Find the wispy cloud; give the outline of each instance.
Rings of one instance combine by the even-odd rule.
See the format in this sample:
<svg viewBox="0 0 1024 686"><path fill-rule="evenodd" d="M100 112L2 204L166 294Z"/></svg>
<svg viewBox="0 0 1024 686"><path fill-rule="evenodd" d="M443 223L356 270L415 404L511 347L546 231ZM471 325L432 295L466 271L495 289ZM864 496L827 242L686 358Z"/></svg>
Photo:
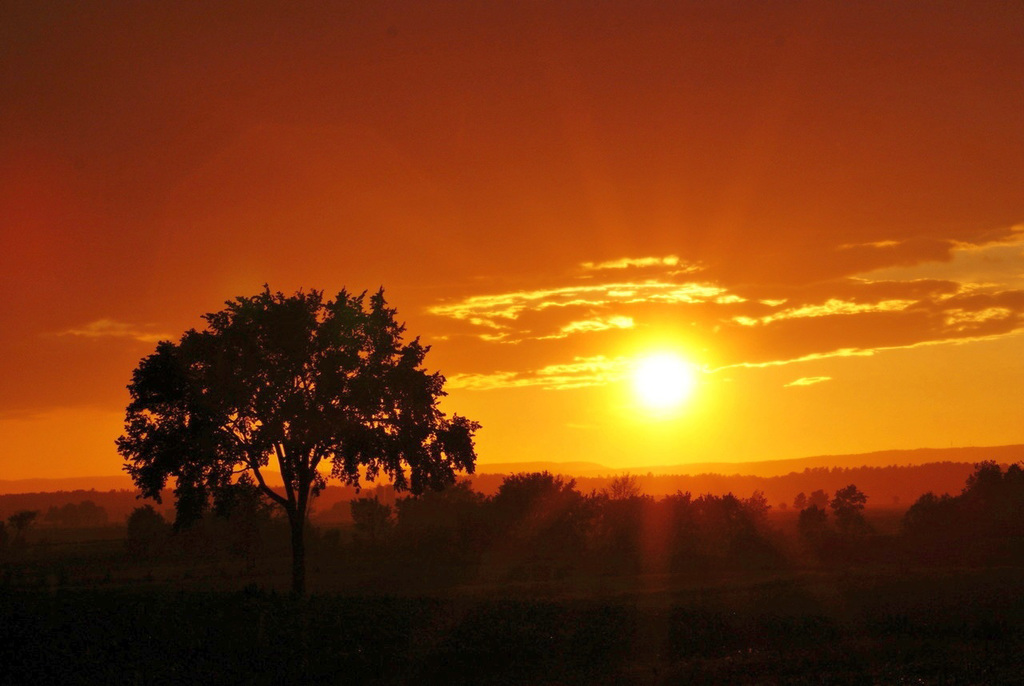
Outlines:
<svg viewBox="0 0 1024 686"><path fill-rule="evenodd" d="M992 307L981 310L973 311L961 309L952 309L945 313L945 324L960 331L971 327L996 320L1005 321L1010 320L1015 315L1011 309L1004 307Z"/></svg>
<svg viewBox="0 0 1024 686"><path fill-rule="evenodd" d="M998 284L1005 288L1011 287L1020 288L1024 285L1024 223L991 232L981 239L970 241L950 241L949 259L928 261L916 264L902 264L897 262L880 266L864 276L869 278L898 280L931 279L946 279L964 283L968 282Z"/></svg>
<svg viewBox="0 0 1024 686"><path fill-rule="evenodd" d="M651 279L643 281L577 285L546 289L516 291L496 294L472 296L455 302L436 305L427 310L431 314L468 322L476 326L497 330L511 330L514 322L527 312L538 312L553 308L603 308L656 303L661 304L694 304L712 302L723 304L741 302L743 298L727 292L725 288L710 283L684 282ZM591 318L559 327L560 333L565 334L631 327L632 318L625 316L616 316L607 318ZM524 333L510 338L514 340L545 337ZM487 340L505 340L510 337L498 337L492 333L481 337Z"/></svg>
<svg viewBox="0 0 1024 686"><path fill-rule="evenodd" d="M662 267L678 267L681 263L680 258L674 254L662 257L623 258L601 262L587 262L581 263L580 267L586 271L619 270L633 268ZM684 265L685 271L696 271L700 269L694 265Z"/></svg>
<svg viewBox="0 0 1024 686"><path fill-rule="evenodd" d="M786 387L793 387L808 386L832 380L832 377L826 376L813 376L811 377L802 377L784 385Z"/></svg>
<svg viewBox="0 0 1024 686"><path fill-rule="evenodd" d="M59 335L98 339L99 338L124 338L136 340L142 342L154 343L161 340L168 340L172 338L170 334L152 331L152 325L145 325L141 326L104 318L89 323L79 328L73 328L60 332Z"/></svg>
<svg viewBox="0 0 1024 686"><path fill-rule="evenodd" d="M548 365L536 370L529 370L520 372L506 371L478 374L455 374L447 378L447 386L453 389L488 390L507 388L539 387L549 390L564 390L595 386L601 386L620 381L626 376L634 363L633 358L623 357L590 356L592 357L575 357L572 362Z"/></svg>
<svg viewBox="0 0 1024 686"><path fill-rule="evenodd" d="M735 317L734 321L745 326L751 326L759 324L769 324L773 322L787 319L808 318L842 315L862 314L872 312L891 312L902 311L915 304L917 300L903 299L894 299L871 303L860 303L831 298L824 303L800 306L779 311L773 314L758 318L742 316Z"/></svg>
<svg viewBox="0 0 1024 686"><path fill-rule="evenodd" d="M710 373L716 373L731 369L736 369L740 368L751 369L765 368L783 366L796 363L815 361L839 357L871 357L879 350L871 349L842 348L826 352L817 352L790 358L784 358L755 362L743 361L725 365L707 370ZM896 346L900 347L910 347L908 346Z"/></svg>
<svg viewBox="0 0 1024 686"><path fill-rule="evenodd" d="M1024 332L1024 225L990 232L967 243L948 238L884 240L838 246L820 256L824 262L843 262L828 278L759 278L757 269L729 282L717 262L701 267L699 281L683 256L625 258L603 262L585 262L549 287L481 294L436 304L428 312L448 320L444 333L483 343L519 344L529 341L538 345L504 346L492 355L495 372L453 376L454 387L479 389L533 386L552 389L599 385L621 378L624 361L606 357L572 358L582 350L572 345L577 338L591 356L604 344L642 347L647 336L679 336L691 352L703 354L707 372L767 368L835 358L868 357L886 351L937 345L974 343ZM558 345L569 364L537 368L537 355L559 355ZM807 375L786 385L799 386L823 383L828 378Z"/></svg>
<svg viewBox="0 0 1024 686"><path fill-rule="evenodd" d="M599 317L583 320L570 322L560 328L558 333L538 337L538 339L553 339L564 338L576 333L595 332L617 329L628 329L636 326L633 317L621 316L612 316L605 318Z"/></svg>
<svg viewBox="0 0 1024 686"><path fill-rule="evenodd" d="M902 242L893 240L883 240L879 241L876 241L864 243L850 243L839 245L839 250L847 250L861 248L875 248L877 249L892 248L899 246Z"/></svg>
<svg viewBox="0 0 1024 686"><path fill-rule="evenodd" d="M756 362L739 362L708 369L704 369L705 373L713 374L733 369L754 369L786 366L792 364L817 361L835 358L858 357L871 357L882 352L897 350L904 350L927 347L949 345L962 345L996 340L1006 335L1016 334L1023 329L1019 329L1007 333L1003 332L987 335L956 337L928 340L923 340L901 345L883 345L872 348L846 348L838 349L827 352L816 352L800 356Z"/></svg>

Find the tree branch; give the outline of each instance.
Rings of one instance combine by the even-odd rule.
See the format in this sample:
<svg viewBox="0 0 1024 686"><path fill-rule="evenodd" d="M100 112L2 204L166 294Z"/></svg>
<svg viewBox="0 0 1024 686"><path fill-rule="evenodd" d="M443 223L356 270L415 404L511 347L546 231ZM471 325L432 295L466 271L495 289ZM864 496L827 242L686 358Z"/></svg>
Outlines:
<svg viewBox="0 0 1024 686"><path fill-rule="evenodd" d="M256 464L250 464L252 470L262 491L269 497L287 510L289 501L274 491L267 485L263 476Z"/></svg>
<svg viewBox="0 0 1024 686"><path fill-rule="evenodd" d="M274 448L277 457L287 497L288 504L295 504L296 500L292 482L294 474L287 461L284 449L280 442L274 441Z"/></svg>

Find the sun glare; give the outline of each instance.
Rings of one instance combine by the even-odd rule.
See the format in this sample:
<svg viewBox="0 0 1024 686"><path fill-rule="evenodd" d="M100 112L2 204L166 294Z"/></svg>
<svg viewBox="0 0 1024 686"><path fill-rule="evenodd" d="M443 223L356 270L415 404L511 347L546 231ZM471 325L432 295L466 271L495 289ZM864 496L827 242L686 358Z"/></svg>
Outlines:
<svg viewBox="0 0 1024 686"><path fill-rule="evenodd" d="M633 375L633 384L635 392L644 406L652 410L665 411L678 407L691 396L697 384L697 368L679 356L671 353L660 353L647 356L638 360Z"/></svg>

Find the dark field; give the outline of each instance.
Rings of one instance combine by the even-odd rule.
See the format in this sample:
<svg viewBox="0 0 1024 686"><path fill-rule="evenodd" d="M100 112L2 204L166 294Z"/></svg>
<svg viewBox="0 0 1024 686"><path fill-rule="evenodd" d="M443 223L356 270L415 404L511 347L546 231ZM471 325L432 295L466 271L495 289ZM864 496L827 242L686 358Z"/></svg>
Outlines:
<svg viewBox="0 0 1024 686"><path fill-rule="evenodd" d="M924 496L906 511L849 507L853 486L836 493L828 514L813 504L798 511L770 512L760 498L679 495L666 498L583 496L550 474L509 478L509 484L528 487L529 499L485 498L463 486L397 503L398 516L376 498L352 501L353 525L306 530L307 595L291 593L291 560L287 525L264 509L240 509L206 518L176 532L151 510L139 509L124 526L15 528L0 551L0 679L9 684L362 684L440 683L447 684L1024 684L1024 470L984 463L959 497Z"/></svg>
<svg viewBox="0 0 1024 686"><path fill-rule="evenodd" d="M423 581L406 590L385 579L376 585L364 578L353 592L316 593L304 599L255 589L199 591L210 579L182 578L175 588L155 583L146 588L112 581L92 587L8 588L0 592L0 639L6 684L78 683L180 684L185 683L652 683L884 683L1019 683L1024 670L1024 569L938 569L916 570L888 569L724 576L700 580L677 575L623 579L567 578L559 581L433 586Z"/></svg>

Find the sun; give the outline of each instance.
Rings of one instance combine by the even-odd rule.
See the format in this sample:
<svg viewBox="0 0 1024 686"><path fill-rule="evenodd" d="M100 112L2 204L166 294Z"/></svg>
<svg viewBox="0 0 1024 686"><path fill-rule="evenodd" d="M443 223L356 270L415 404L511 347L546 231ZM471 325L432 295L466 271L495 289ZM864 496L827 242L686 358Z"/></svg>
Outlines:
<svg viewBox="0 0 1024 686"><path fill-rule="evenodd" d="M671 353L658 353L639 358L633 372L633 386L636 394L643 405L651 410L666 411L678 407L691 396L697 385L697 367L678 355Z"/></svg>

